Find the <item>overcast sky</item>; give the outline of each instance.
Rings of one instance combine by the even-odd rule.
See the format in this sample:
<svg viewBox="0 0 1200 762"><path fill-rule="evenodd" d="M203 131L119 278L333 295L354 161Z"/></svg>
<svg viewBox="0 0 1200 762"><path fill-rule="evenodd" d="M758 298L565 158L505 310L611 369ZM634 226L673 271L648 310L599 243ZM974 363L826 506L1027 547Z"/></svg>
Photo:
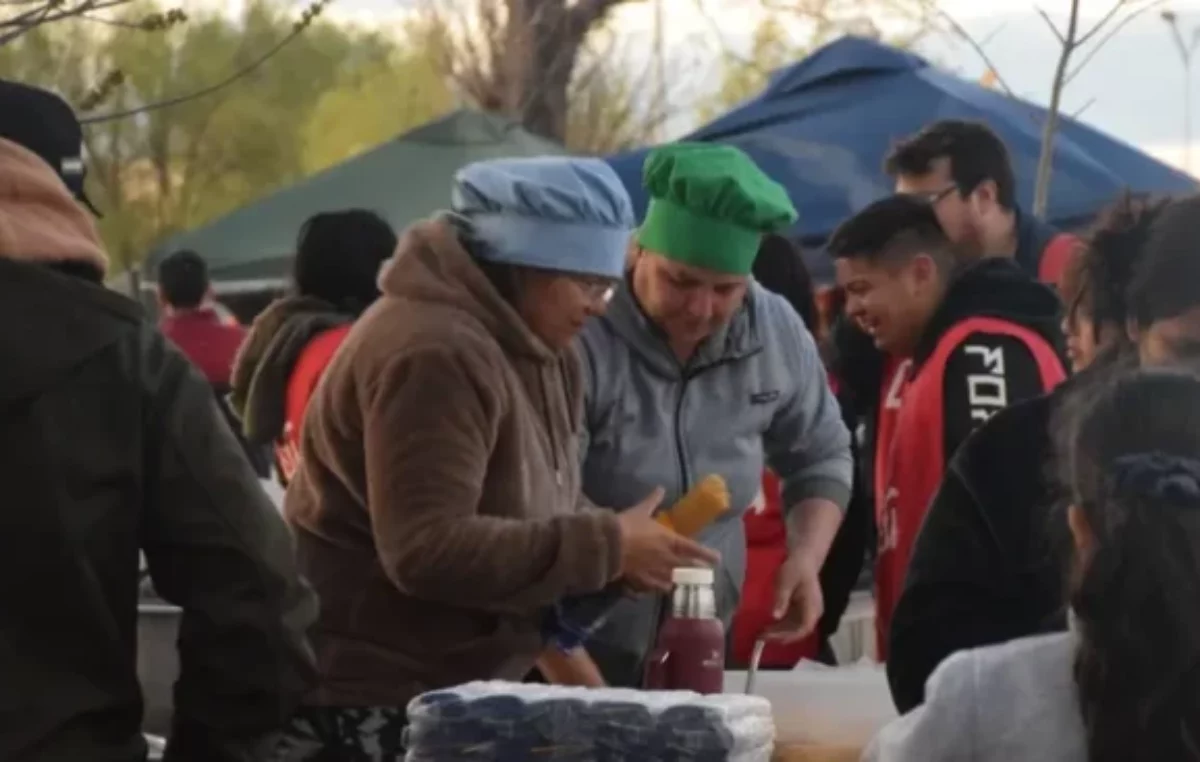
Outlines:
<svg viewBox="0 0 1200 762"><path fill-rule="evenodd" d="M1158 13L1164 7L1175 11L1186 37L1200 25L1200 0L1182 0L1156 8L1133 19L1096 53L1064 92L1064 110L1073 114L1081 108L1080 119L1176 164L1182 159L1184 70L1167 26ZM986 40L985 51L1011 89L1023 98L1046 105L1060 45L1028 0L943 0L942 5L978 42ZM970 78L979 78L988 67L971 46L948 33L934 36L923 42L918 50L939 64ZM725 44L744 44L757 19L745 7L755 5L753 0L704 0L712 8L708 17L718 19ZM683 37L711 31L711 23L693 10L696 0L665 0L672 19L686 19L674 33ZM651 2L627 7L621 21L635 34L651 27ZM1111 6L1113 0L1082 0L1087 19L1080 26L1086 29ZM1067 0L1046 0L1040 5L1063 27ZM1200 149L1193 166L1200 170ZM1200 106L1200 98L1194 98L1193 107Z"/></svg>
<svg viewBox="0 0 1200 762"><path fill-rule="evenodd" d="M1093 57L1065 92L1065 110L1071 114L1082 108L1080 119L1176 164L1182 155L1184 69L1159 10L1175 10L1186 36L1200 25L1200 0L1170 0L1130 22ZM1019 95L1042 105L1047 102L1059 45L1029 0L941 0L940 4L978 40L986 40L985 51L1007 83ZM745 49L758 19L759 0L663 0L666 41L681 81L675 91L683 101L713 86L720 45ZM972 79L981 76L987 67L972 48L948 33L928 38L918 50L940 64ZM640 0L620 7L615 20L628 50L648 49L654 18L654 0ZM334 0L330 14L365 24L388 23L403 15L407 0ZM1082 0L1086 27L1119 0ZM1040 5L1061 25L1070 0L1044 0ZM197 0L222 3L232 10L243 0ZM1200 153L1198 149L1193 168L1200 171ZM1134 5L1148 4L1152 0L1129 0ZM697 2L707 10L700 14Z"/></svg>

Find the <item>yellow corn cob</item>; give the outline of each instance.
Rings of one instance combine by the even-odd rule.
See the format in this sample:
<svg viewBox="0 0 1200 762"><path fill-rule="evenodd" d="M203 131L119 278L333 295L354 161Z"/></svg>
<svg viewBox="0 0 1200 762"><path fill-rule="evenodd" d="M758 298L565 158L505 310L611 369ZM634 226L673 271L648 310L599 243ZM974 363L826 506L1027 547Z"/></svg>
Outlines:
<svg viewBox="0 0 1200 762"><path fill-rule="evenodd" d="M669 509L656 515L656 521L684 536L693 537L729 508L730 496L724 479L718 475L709 475L697 484Z"/></svg>

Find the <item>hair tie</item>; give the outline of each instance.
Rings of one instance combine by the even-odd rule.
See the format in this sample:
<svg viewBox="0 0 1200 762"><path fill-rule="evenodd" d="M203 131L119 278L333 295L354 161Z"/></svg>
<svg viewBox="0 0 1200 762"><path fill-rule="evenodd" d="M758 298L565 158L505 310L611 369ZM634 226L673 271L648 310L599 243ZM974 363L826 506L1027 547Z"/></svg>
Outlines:
<svg viewBox="0 0 1200 762"><path fill-rule="evenodd" d="M1118 495L1164 501L1179 505L1200 508L1200 460L1188 457L1154 451L1120 456L1112 461L1111 474L1114 489Z"/></svg>

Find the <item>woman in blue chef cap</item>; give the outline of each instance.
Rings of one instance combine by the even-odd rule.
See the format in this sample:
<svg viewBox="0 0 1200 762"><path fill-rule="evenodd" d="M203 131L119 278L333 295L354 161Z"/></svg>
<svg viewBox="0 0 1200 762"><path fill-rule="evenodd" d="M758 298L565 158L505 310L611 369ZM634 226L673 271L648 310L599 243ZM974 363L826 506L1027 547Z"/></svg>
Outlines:
<svg viewBox="0 0 1200 762"><path fill-rule="evenodd" d="M289 726L285 760L310 760L334 748L357 759L397 759L408 701L427 691L483 679L521 680L542 651L548 609L565 596L594 592L619 579L642 585L669 575L673 567L715 562L714 553L663 528L650 518L661 492L622 513L590 509L580 500L581 375L571 343L588 319L602 313L624 266L633 216L628 195L611 168L599 160L556 158L499 160L468 166L456 176L451 213L414 225L405 233L381 280L382 296L353 327L313 397L302 431L299 466L286 497L285 515L294 531L302 570L320 595L323 610L312 634L321 681Z"/></svg>

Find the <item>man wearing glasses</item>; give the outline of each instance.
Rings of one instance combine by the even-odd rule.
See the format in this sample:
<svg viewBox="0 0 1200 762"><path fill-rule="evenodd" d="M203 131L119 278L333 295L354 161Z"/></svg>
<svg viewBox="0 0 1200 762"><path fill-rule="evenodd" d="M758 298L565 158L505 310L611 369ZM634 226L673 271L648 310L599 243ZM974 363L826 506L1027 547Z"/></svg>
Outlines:
<svg viewBox="0 0 1200 762"><path fill-rule="evenodd" d="M968 258L991 257L1013 258L1025 271L1046 283L1057 284L1077 238L1059 231L1016 208L1016 181L1004 142L983 123L954 120L945 120L933 123L897 145L885 161L885 171L896 180L896 192L916 195L929 201L950 241Z"/></svg>

